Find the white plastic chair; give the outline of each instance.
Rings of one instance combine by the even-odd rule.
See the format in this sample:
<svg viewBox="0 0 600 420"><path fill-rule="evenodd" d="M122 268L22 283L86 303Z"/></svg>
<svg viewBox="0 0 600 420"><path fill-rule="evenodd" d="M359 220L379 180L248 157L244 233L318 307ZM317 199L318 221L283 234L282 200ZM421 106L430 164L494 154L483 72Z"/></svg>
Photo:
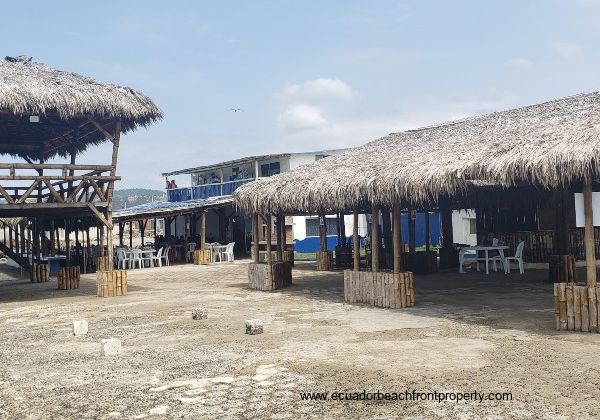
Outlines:
<svg viewBox="0 0 600 420"><path fill-rule="evenodd" d="M475 264L478 272L479 270L479 260L476 251L474 252L465 248L461 248L459 252L459 272L464 274L463 266Z"/></svg>
<svg viewBox="0 0 600 420"><path fill-rule="evenodd" d="M167 266L171 265L170 264L169 257L169 253L171 248L172 247L168 246L167 247L163 249L163 254L160 256L161 264L160 266L162 267L162 260L164 260L164 264Z"/></svg>
<svg viewBox="0 0 600 420"><path fill-rule="evenodd" d="M133 249L130 251L129 264L129 268L135 268L136 263L140 269L143 268L142 255L141 250L137 249Z"/></svg>
<svg viewBox="0 0 600 420"><path fill-rule="evenodd" d="M162 259L164 248L165 247L161 247L158 251L157 254L152 256L151 258L152 266L154 267L159 266L157 267L162 267Z"/></svg>
<svg viewBox="0 0 600 420"><path fill-rule="evenodd" d="M120 269L126 269L128 264L129 259L128 261L127 255L124 249L117 249L117 268Z"/></svg>
<svg viewBox="0 0 600 420"><path fill-rule="evenodd" d="M521 241L517 246L516 250L515 255L514 257L506 257L504 266L505 268L505 273L510 273L511 267L511 261L515 261L518 263L519 267L520 274L524 274L524 269L522 255L524 247L525 242Z"/></svg>
<svg viewBox="0 0 600 420"><path fill-rule="evenodd" d="M233 253L235 242L230 242L232 243L227 244L225 250L220 252L220 261L226 261L233 262L234 260L234 251Z"/></svg>
<svg viewBox="0 0 600 420"><path fill-rule="evenodd" d="M217 262L217 258L218 259L220 263L222 261L220 252L216 252L214 251L218 251L221 244L217 242L215 242L208 245L210 245L210 246L212 257L213 262Z"/></svg>

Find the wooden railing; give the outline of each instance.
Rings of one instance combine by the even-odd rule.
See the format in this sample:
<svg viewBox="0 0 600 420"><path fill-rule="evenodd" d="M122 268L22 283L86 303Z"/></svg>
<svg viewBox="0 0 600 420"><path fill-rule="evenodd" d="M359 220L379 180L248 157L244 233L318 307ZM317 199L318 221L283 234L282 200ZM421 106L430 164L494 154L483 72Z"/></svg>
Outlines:
<svg viewBox="0 0 600 420"><path fill-rule="evenodd" d="M0 219L0 229L3 233L2 239L0 242L3 245L2 250L17 263L25 268L29 268L30 262L30 256L32 253L33 245L30 239L26 236L26 232L25 228L19 229L6 223L4 220Z"/></svg>
<svg viewBox="0 0 600 420"><path fill-rule="evenodd" d="M109 175L112 167L108 165L60 164L0 164L0 196L4 199L0 205L9 205L25 207L34 203L58 203L62 204L77 203L89 203L93 202L104 203L108 202L108 195L115 181L121 177ZM17 172L28 171L28 174L17 174Z"/></svg>

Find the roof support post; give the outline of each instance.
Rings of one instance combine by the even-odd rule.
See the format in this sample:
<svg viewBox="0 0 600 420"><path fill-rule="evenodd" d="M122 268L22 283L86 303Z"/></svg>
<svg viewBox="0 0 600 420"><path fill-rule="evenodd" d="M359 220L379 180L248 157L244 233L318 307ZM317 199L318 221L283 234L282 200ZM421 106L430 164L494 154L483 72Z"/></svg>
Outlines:
<svg viewBox="0 0 600 420"><path fill-rule="evenodd" d="M112 200L114 188L114 180L110 180L108 185L106 197L107 204L106 217L108 222L107 227L107 235L108 265L109 269L113 270L113 243L112 220ZM116 175L116 171L121 129L121 122L119 119L115 125L114 135L112 141L113 145L110 176L113 177Z"/></svg>
<svg viewBox="0 0 600 420"><path fill-rule="evenodd" d="M285 245L285 241L283 233L285 224L282 219L284 217L280 212L277 216L275 230L276 228L276 243L277 261L279 262L283 261L283 252Z"/></svg>
<svg viewBox="0 0 600 420"><path fill-rule="evenodd" d="M425 240L426 252L429 253L430 251L431 245L430 224L430 213L428 209L424 212L425 218Z"/></svg>
<svg viewBox="0 0 600 420"><path fill-rule="evenodd" d="M402 244L401 235L401 214L400 205L396 202L393 207L392 214L392 224L393 246L393 270L396 274L400 272L401 268L401 248Z"/></svg>
<svg viewBox="0 0 600 420"><path fill-rule="evenodd" d="M379 249L380 245L379 222L379 207L373 204L371 215L371 240L372 272L379 272Z"/></svg>
<svg viewBox="0 0 600 420"><path fill-rule="evenodd" d="M409 218L408 222L409 232L409 252L413 254L416 250L416 235L415 229L416 219L417 213L415 209L409 206L408 212Z"/></svg>
<svg viewBox="0 0 600 420"><path fill-rule="evenodd" d="M359 221L359 215L357 209L353 213L353 267L354 271L360 271L360 250L359 227L358 225Z"/></svg>
<svg viewBox="0 0 600 420"><path fill-rule="evenodd" d="M252 256L254 263L259 263L259 216L257 212L252 215L252 239L253 243L252 252Z"/></svg>
<svg viewBox="0 0 600 420"><path fill-rule="evenodd" d="M270 266L272 265L272 231L271 227L272 223L271 214L267 214L264 219L266 226L266 250L267 254L266 259L267 264Z"/></svg>
<svg viewBox="0 0 600 420"><path fill-rule="evenodd" d="M320 251L323 252L327 251L327 230L326 217L324 212L320 212L318 218L319 216L319 227L320 247Z"/></svg>
<svg viewBox="0 0 600 420"><path fill-rule="evenodd" d="M595 250L594 231L593 218L592 195L592 182L590 176L584 178L583 183L583 193L584 205L585 225L584 232L586 261L587 281L588 287L596 287L596 263Z"/></svg>
<svg viewBox="0 0 600 420"><path fill-rule="evenodd" d="M199 225L200 233L200 249L203 250L205 249L206 237L206 212L207 211L203 210L200 213L200 227Z"/></svg>

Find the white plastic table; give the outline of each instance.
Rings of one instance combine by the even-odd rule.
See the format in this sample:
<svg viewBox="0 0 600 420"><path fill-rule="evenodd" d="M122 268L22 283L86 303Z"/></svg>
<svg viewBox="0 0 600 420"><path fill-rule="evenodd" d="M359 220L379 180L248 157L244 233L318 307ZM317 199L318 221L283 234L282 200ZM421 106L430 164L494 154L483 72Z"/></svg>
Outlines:
<svg viewBox="0 0 600 420"><path fill-rule="evenodd" d="M486 274L489 274L489 251L495 251L506 250L510 248L507 246L486 246L478 245L476 246L471 246L463 248L463 249L468 250L473 250L477 252L481 251L485 252L485 258Z"/></svg>
<svg viewBox="0 0 600 420"><path fill-rule="evenodd" d="M155 255L155 251L153 250L142 250L136 249L138 250L125 250L126 257L129 259L135 253L141 253L143 257L146 254L150 254L151 257ZM151 259L150 262L150 267L154 267L154 263ZM144 266L144 260L142 260L142 264L140 266L142 269Z"/></svg>

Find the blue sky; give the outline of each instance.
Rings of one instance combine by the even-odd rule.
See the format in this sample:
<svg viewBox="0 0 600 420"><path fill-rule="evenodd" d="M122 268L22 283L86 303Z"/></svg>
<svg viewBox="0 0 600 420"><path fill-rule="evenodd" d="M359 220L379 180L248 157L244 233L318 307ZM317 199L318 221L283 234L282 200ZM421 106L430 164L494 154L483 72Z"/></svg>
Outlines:
<svg viewBox="0 0 600 420"><path fill-rule="evenodd" d="M106 1L101 2L61 1L8 2L2 6L3 23L0 27L4 55L27 55L52 66L138 89L151 97L166 114L162 122L123 137L119 160L120 187L164 187L160 172L262 153L301 151L356 146L395 131L600 89L600 0L490 1L204 1ZM88 152L84 160L96 162L110 159L105 147ZM182 177L180 187L190 182ZM229 108L242 108L235 114Z"/></svg>

